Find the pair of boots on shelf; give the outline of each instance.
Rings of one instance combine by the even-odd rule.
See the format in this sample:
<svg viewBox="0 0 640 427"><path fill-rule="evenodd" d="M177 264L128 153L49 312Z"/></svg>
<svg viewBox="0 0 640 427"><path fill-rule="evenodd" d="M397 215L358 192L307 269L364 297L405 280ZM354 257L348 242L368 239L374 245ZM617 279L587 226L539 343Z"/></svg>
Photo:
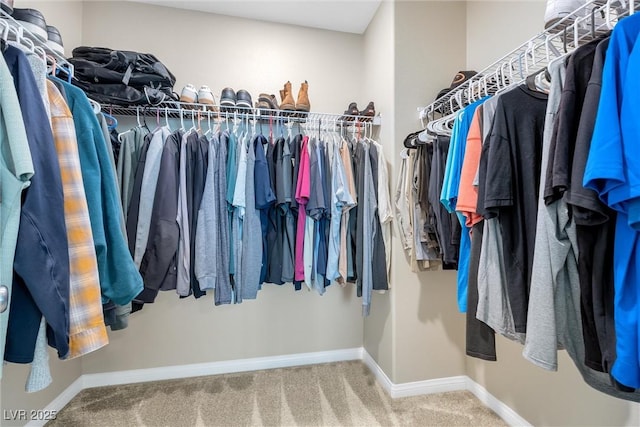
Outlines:
<svg viewBox="0 0 640 427"><path fill-rule="evenodd" d="M348 107L343 114L346 116L355 116L366 117L371 118L375 116L375 106L373 101L371 101L364 110L361 111L359 110L356 102L351 102ZM355 117L345 117L346 120L355 120Z"/></svg>
<svg viewBox="0 0 640 427"><path fill-rule="evenodd" d="M276 96L272 94L261 93L259 97L257 107L274 110L309 112L310 110L310 103L308 93L308 82L301 83L301 87L298 93L297 101L294 102L291 86L291 82L288 82L284 84L284 88L280 91L281 103L278 107Z"/></svg>

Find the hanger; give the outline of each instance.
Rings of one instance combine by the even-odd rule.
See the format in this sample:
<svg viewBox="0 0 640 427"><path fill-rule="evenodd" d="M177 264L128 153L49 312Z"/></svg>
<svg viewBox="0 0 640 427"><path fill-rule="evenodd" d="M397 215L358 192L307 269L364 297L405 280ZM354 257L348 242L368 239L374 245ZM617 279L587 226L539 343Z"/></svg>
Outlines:
<svg viewBox="0 0 640 427"><path fill-rule="evenodd" d="M614 25L612 24L611 13L612 6L611 4L611 0L607 0L606 9L606 14L605 19L606 25L609 30L613 30Z"/></svg>
<svg viewBox="0 0 640 427"><path fill-rule="evenodd" d="M92 99L89 99L89 102L91 106L93 111L96 115L100 113L101 111L101 107L99 103Z"/></svg>
<svg viewBox="0 0 640 427"><path fill-rule="evenodd" d="M102 113L105 118L107 122L108 128L109 131L116 129L118 125L118 123L117 119L110 114L107 113L103 111Z"/></svg>
<svg viewBox="0 0 640 427"><path fill-rule="evenodd" d="M182 107L180 105L179 109L180 119L180 123L181 125L180 130L184 131L185 130L184 119L184 111Z"/></svg>
<svg viewBox="0 0 640 427"><path fill-rule="evenodd" d="M195 110L191 110L191 114L192 126L189 130L188 133L195 132L197 131L197 128L195 120Z"/></svg>
<svg viewBox="0 0 640 427"><path fill-rule="evenodd" d="M233 131L234 135L238 136L238 131L241 120L238 120L237 115L237 111L234 111L233 126Z"/></svg>
<svg viewBox="0 0 640 427"><path fill-rule="evenodd" d="M207 129L204 133L204 136L207 136L212 133L211 120L211 111L209 110L207 110Z"/></svg>

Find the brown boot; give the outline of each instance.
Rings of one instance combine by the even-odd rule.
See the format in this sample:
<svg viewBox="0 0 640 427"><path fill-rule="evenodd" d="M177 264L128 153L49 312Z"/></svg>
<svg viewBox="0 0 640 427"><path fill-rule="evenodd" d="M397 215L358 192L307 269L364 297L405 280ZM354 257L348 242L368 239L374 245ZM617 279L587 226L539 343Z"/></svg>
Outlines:
<svg viewBox="0 0 640 427"><path fill-rule="evenodd" d="M282 100L280 107L281 110L287 110L291 111L295 110L295 106L294 101L291 90L291 84L292 83L288 82L285 84L285 90L280 92ZM284 97L282 97L283 91L284 93Z"/></svg>
<svg viewBox="0 0 640 427"><path fill-rule="evenodd" d="M296 111L310 112L310 103L308 93L308 82L306 81L301 84L301 87L299 91L297 100L296 105Z"/></svg>

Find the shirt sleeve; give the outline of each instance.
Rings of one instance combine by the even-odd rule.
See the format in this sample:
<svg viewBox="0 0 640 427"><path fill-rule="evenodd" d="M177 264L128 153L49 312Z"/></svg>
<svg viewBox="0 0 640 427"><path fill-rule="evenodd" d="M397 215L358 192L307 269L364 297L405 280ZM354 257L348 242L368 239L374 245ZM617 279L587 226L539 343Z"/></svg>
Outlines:
<svg viewBox="0 0 640 427"><path fill-rule="evenodd" d="M493 129L489 139L489 150L487 158L486 183L485 185L484 204L484 209L495 212L502 207L512 206L514 202L513 197L512 181L514 172L511 160L506 112L502 100L500 99L497 106L493 125Z"/></svg>

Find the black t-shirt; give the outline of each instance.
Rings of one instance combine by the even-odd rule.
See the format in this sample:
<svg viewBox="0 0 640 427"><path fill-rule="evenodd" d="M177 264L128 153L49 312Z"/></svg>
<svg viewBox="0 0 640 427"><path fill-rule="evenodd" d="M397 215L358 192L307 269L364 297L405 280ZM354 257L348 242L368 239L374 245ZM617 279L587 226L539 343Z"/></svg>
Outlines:
<svg viewBox="0 0 640 427"><path fill-rule="evenodd" d="M572 162L580 115L583 107L594 60L595 52L600 40L595 40L577 49L568 58L566 64L566 75L556 118L549 156L548 167L546 171L546 183L544 191L545 203L549 204L561 197L570 186Z"/></svg>
<svg viewBox="0 0 640 427"><path fill-rule="evenodd" d="M596 192L590 189L584 188L582 184L588 155L590 148L600 96L602 83L602 73L609 39L605 39L599 43L596 49L589 82L587 88L578 127L571 173L571 185L565 196L565 200L573 206L577 224L590 225L601 224L607 220L609 210L600 200Z"/></svg>
<svg viewBox="0 0 640 427"><path fill-rule="evenodd" d="M489 141L484 201L484 208L497 214L502 230L506 275L507 291L517 332L526 332L527 307L533 260L536 226L544 123L548 96L542 92L533 91L523 85L501 95L498 101L491 135Z"/></svg>

